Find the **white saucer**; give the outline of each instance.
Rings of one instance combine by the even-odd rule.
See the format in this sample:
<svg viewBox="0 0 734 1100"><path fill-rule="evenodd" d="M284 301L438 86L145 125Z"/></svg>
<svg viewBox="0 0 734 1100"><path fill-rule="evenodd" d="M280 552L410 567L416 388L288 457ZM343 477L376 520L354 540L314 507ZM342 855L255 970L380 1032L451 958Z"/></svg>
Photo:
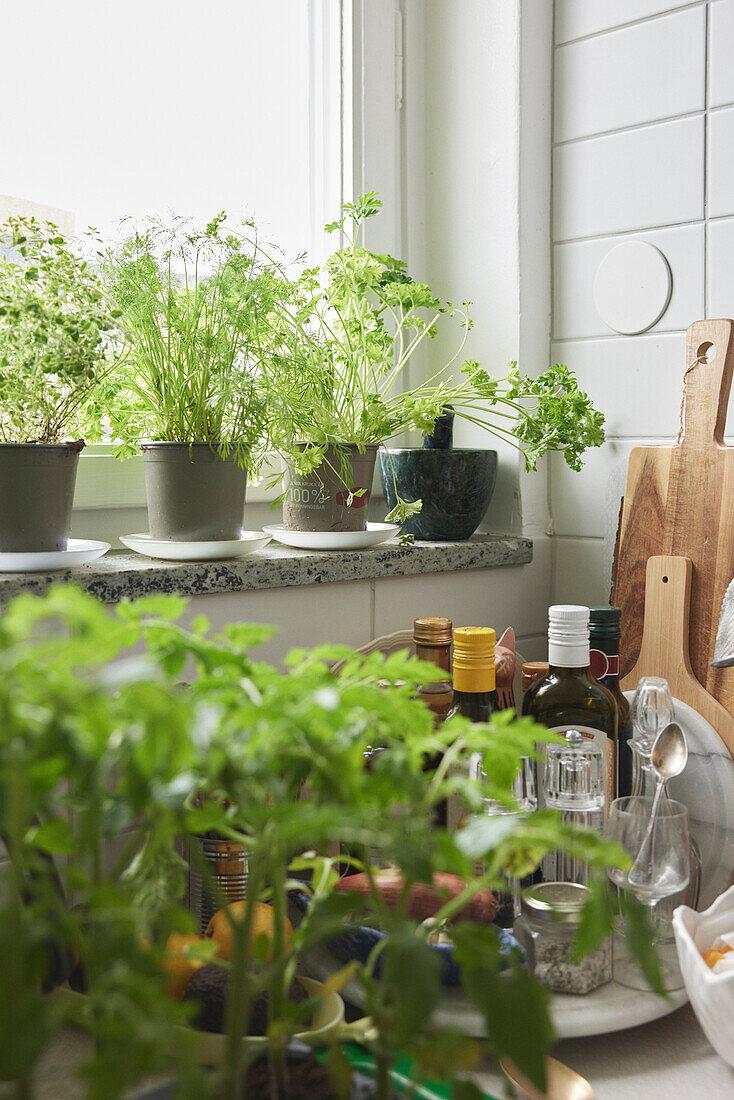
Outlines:
<svg viewBox="0 0 734 1100"><path fill-rule="evenodd" d="M267 525L262 529L277 541L292 548L314 550L354 550L368 548L384 542L398 534L401 528L397 524L369 522L366 531L336 532L309 532L289 529L282 525Z"/></svg>
<svg viewBox="0 0 734 1100"><path fill-rule="evenodd" d="M61 570L93 561L103 556L110 548L110 544L106 542L76 539L67 539L67 550L57 551L27 552L0 552L0 572L40 572Z"/></svg>
<svg viewBox="0 0 734 1100"><path fill-rule="evenodd" d="M193 541L153 540L148 533L136 533L119 537L121 543L135 552L148 557L171 561L228 560L248 555L265 546L270 540L270 535L257 531L242 531L240 539L236 540Z"/></svg>

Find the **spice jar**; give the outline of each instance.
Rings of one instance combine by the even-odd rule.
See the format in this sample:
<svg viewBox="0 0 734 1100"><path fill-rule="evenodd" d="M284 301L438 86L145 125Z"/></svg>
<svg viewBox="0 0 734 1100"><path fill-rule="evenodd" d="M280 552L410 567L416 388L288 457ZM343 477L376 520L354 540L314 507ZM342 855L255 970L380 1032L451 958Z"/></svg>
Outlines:
<svg viewBox="0 0 734 1100"><path fill-rule="evenodd" d="M582 908L590 894L588 888L577 883L561 882L547 882L532 887L523 892L521 903L522 912L515 924L515 936L527 952L529 964L537 979L548 988L558 993L580 995L587 994L612 979L611 943L609 939L578 961L573 958L574 942Z"/></svg>

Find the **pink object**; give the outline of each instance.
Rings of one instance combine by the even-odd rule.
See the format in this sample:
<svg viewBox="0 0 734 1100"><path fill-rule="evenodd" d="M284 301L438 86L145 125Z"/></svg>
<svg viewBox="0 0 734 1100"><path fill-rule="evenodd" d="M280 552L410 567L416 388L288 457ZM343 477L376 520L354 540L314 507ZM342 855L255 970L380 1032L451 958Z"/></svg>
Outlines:
<svg viewBox="0 0 734 1100"><path fill-rule="evenodd" d="M515 633L513 627L508 627L501 636L495 648L496 687L498 695L499 709L515 708L515 701L513 687L516 663Z"/></svg>

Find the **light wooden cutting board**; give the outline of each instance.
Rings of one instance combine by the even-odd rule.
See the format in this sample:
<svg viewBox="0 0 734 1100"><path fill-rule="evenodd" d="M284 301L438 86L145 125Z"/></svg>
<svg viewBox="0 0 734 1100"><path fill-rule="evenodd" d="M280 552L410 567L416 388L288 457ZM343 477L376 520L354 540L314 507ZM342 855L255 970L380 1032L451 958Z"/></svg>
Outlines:
<svg viewBox="0 0 734 1100"><path fill-rule="evenodd" d="M690 559L680 556L659 555L651 557L647 563L644 612L644 630L639 656L633 668L622 681L623 689L633 691L642 676L658 676L666 679L675 698L687 704L711 725L729 750L734 756L734 718L701 685L692 673L688 646L692 568Z"/></svg>
<svg viewBox="0 0 734 1100"><path fill-rule="evenodd" d="M675 446L639 447L631 451L617 543L612 588L612 602L621 608L623 649L621 656L621 675L626 676L637 662L642 641L646 562L650 556L663 554L687 557L692 563L689 642L691 666L697 681L734 716L734 669L716 670L710 669L723 594L734 575L734 449L723 444L727 409L734 370L734 322L728 319L698 321L689 327L686 337L683 432Z"/></svg>

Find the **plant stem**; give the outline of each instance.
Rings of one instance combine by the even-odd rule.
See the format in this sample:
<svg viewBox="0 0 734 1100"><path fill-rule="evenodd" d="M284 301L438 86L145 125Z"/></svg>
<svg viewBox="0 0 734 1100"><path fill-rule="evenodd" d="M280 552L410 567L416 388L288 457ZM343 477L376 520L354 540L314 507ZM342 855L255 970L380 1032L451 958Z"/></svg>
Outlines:
<svg viewBox="0 0 734 1100"><path fill-rule="evenodd" d="M376 1100L390 1100L391 1091L390 1072L391 1061L389 1053L383 1050L378 1049L375 1054L376 1070Z"/></svg>
<svg viewBox="0 0 734 1100"><path fill-rule="evenodd" d="M286 894L285 885L286 871L280 848L274 843L270 850L272 854L270 866L270 883L272 891L272 904L274 913L269 1017L271 1026L270 1055L271 1076L274 1088L274 1100L286 1100L287 1090L286 1044L283 1031L277 1031L273 1025L284 1024L286 994L284 988L286 943L285 945Z"/></svg>
<svg viewBox="0 0 734 1100"><path fill-rule="evenodd" d="M222 1099L228 1100L242 1095L244 1066L243 1061L242 1038L251 1002L251 983L246 974L247 957L253 914L260 889L261 871L259 862L252 858L249 863L244 920L233 922L234 946L226 1015L226 1060L223 1082Z"/></svg>

